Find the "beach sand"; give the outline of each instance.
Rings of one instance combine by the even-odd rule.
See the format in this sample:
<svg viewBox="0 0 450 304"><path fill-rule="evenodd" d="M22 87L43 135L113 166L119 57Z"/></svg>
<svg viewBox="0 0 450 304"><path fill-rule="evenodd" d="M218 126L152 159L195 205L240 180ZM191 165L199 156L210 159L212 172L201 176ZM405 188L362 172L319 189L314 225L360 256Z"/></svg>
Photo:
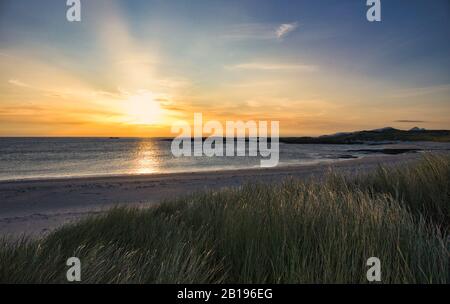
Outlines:
<svg viewBox="0 0 450 304"><path fill-rule="evenodd" d="M348 174L369 172L379 165L394 165L419 159L420 154L403 154L399 155L368 156L364 158L344 160L331 163L323 163L311 165L297 165L266 169L253 169L225 171L201 172L192 172L168 174L75 178L39 180L9 181L0 182L0 236L18 237L24 235L35 237L41 236L66 223L73 222L89 215L100 214L115 206L151 206L166 200L189 194L196 191L217 189L242 185L247 182L279 182L288 177L303 178L314 177L319 178L332 167L336 171Z"/></svg>

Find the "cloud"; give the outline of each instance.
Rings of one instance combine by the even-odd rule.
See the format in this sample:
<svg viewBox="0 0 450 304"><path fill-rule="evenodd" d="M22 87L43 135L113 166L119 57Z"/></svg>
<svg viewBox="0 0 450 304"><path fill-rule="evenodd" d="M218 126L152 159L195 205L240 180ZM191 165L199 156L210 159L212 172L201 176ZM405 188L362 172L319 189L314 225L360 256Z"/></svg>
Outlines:
<svg viewBox="0 0 450 304"><path fill-rule="evenodd" d="M424 87L412 88L404 89L396 91L395 93L390 95L389 97L394 98L403 98L414 97L443 93L450 91L450 84L446 84L444 85L440 85Z"/></svg>
<svg viewBox="0 0 450 304"><path fill-rule="evenodd" d="M0 52L0 57L13 58L18 58L16 57L4 52Z"/></svg>
<svg viewBox="0 0 450 304"><path fill-rule="evenodd" d="M404 123L425 123L428 121L416 120L396 120L393 122Z"/></svg>
<svg viewBox="0 0 450 304"><path fill-rule="evenodd" d="M227 28L224 33L221 37L226 39L239 40L280 40L291 32L298 28L298 23L294 22L292 23L275 24L271 23L257 23L239 24L233 25Z"/></svg>
<svg viewBox="0 0 450 304"><path fill-rule="evenodd" d="M243 63L225 67L226 69L235 70L291 70L302 71L313 72L318 70L317 66L311 65L289 64L283 64L265 63L261 63L255 62L253 63Z"/></svg>
<svg viewBox="0 0 450 304"><path fill-rule="evenodd" d="M276 35L278 39L281 39L288 34L298 28L298 23L296 22L292 22L294 23L289 23L281 24L276 31Z"/></svg>
<svg viewBox="0 0 450 304"><path fill-rule="evenodd" d="M227 27L222 37L226 39L237 40L247 40L251 39L266 40L271 40L277 38L275 33L273 24L255 23L249 23L247 24L237 24Z"/></svg>
<svg viewBox="0 0 450 304"><path fill-rule="evenodd" d="M16 86L23 87L30 87L30 86L19 80L15 79L10 79L9 81L8 79L8 83Z"/></svg>

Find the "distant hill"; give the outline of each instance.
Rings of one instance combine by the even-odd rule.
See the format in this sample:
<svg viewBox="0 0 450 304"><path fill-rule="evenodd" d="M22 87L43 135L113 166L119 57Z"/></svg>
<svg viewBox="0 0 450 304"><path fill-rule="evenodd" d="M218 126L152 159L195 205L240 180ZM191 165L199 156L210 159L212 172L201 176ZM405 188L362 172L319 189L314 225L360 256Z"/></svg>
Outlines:
<svg viewBox="0 0 450 304"><path fill-rule="evenodd" d="M357 144L371 142L404 141L423 141L446 142L450 142L450 130L427 130L416 127L409 130L401 130L389 127L380 129L350 132L345 132L317 137L290 137L280 138L280 142L287 143L320 144Z"/></svg>

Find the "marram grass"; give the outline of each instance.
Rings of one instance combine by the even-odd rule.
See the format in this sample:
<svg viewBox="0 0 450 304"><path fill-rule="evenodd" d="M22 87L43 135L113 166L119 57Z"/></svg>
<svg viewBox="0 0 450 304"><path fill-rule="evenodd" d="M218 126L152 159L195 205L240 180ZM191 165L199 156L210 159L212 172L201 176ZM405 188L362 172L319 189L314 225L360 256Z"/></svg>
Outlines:
<svg viewBox="0 0 450 304"><path fill-rule="evenodd" d="M0 282L39 283L65 283L67 267L65 263L68 257L80 257L83 283L366 283L367 259L373 256L380 258L382 283L449 283L449 229L450 159L446 156L427 156L418 163L396 168L383 168L364 176L353 177L332 174L323 182L287 180L280 184L251 184L222 191L201 193L146 209L114 209L103 215L86 219L76 224L65 226L40 240L2 241L0 252Z"/></svg>

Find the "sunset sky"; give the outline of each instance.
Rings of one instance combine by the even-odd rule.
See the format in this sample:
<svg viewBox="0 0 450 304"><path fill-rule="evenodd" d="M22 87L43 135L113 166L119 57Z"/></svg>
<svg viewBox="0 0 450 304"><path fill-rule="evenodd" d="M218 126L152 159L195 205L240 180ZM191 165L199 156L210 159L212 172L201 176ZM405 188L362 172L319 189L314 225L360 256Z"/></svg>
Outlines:
<svg viewBox="0 0 450 304"><path fill-rule="evenodd" d="M446 0L421 1L382 0L382 22L369 23L366 19L366 0L279 1L257 0L230 1L201 0L191 1L144 1L82 0L82 21L70 23L66 19L66 0L1 0L0 5L0 136L171 136L170 126L178 120L192 120L194 112L202 112L205 120L280 120L281 135L316 135L389 126L405 129L417 126L432 129L450 129L450 2Z"/></svg>

